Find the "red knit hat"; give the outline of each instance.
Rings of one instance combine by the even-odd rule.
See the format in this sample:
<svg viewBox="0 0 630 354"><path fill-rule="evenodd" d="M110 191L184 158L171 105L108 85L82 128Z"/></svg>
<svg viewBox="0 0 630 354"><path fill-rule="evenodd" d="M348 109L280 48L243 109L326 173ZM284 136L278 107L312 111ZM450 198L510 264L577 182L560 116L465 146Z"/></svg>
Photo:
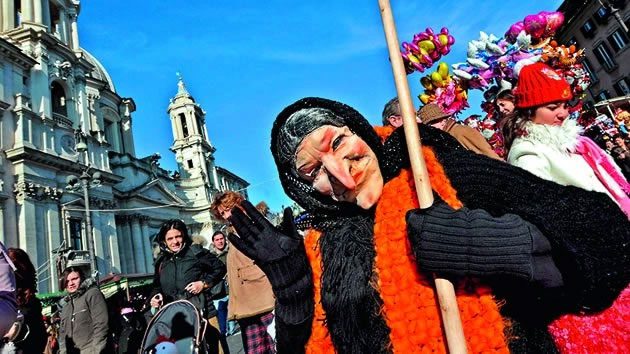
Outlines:
<svg viewBox="0 0 630 354"><path fill-rule="evenodd" d="M521 70L518 79L517 85L513 92L516 98L516 107L521 108L528 108L542 105L553 102L567 101L572 98L572 92L568 83L550 67L545 64L539 62L525 66Z"/></svg>

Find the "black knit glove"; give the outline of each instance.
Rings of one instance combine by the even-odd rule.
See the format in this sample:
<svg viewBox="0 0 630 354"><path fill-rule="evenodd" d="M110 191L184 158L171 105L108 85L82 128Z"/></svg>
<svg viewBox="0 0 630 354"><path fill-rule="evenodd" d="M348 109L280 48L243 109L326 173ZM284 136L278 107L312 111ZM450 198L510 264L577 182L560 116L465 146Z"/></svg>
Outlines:
<svg viewBox="0 0 630 354"><path fill-rule="evenodd" d="M562 286L562 276L551 256L551 248L549 242L536 227L513 214L494 217L482 209L472 210L465 208L454 210L442 201L436 200L435 204L426 209L417 209L409 211L406 216L408 233L417 259L422 270L442 274L457 276L486 276L509 275L540 284L546 288Z"/></svg>
<svg viewBox="0 0 630 354"><path fill-rule="evenodd" d="M274 227L249 201L244 201L241 205L246 212L237 207L233 208L229 220L237 231L238 235L229 234L228 239L233 245L256 263L267 276L272 286L277 300L276 309L276 314L289 324L294 324L302 322L313 314L313 290L312 273L305 253L303 239L298 233L293 221L293 216L290 208L285 208L282 224L278 227Z"/></svg>

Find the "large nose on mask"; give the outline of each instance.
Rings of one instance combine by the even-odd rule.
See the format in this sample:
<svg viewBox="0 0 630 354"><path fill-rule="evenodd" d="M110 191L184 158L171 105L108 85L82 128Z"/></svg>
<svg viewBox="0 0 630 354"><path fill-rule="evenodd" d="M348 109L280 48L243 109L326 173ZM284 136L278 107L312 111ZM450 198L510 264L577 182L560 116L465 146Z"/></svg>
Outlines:
<svg viewBox="0 0 630 354"><path fill-rule="evenodd" d="M340 186L348 190L353 190L357 187L354 180L349 172L349 168L347 164L347 160L343 159L336 158L332 156L327 156L322 159L322 163L328 174L331 185L334 189Z"/></svg>

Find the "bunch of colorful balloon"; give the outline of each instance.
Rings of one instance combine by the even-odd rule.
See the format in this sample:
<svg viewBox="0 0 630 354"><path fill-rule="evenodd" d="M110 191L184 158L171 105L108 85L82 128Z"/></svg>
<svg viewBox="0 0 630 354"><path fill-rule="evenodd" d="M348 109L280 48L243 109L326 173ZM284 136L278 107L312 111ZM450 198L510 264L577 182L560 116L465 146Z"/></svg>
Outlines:
<svg viewBox="0 0 630 354"><path fill-rule="evenodd" d="M478 40L473 40L468 44L467 57L466 62L455 64L453 72L456 76L463 80L467 81L467 86L474 89L486 89L494 80L498 83L505 80L510 81L514 80L513 70L516 63L522 60L528 59L532 61L538 60L537 56L543 50L530 48L530 37L521 32L515 43L511 44L502 38L498 38L492 34L489 35L480 31L480 36Z"/></svg>
<svg viewBox="0 0 630 354"><path fill-rule="evenodd" d="M448 65L444 62L440 62L436 71L421 78L420 82L425 89L424 93L417 96L423 104L434 103L438 104L447 114L456 114L468 107L467 94L466 87L462 86L461 82L452 76L449 72Z"/></svg>
<svg viewBox="0 0 630 354"><path fill-rule="evenodd" d="M448 54L455 41L454 37L450 35L447 28L442 28L440 32L436 33L429 27L423 32L416 34L411 42L403 42L401 53L406 66L407 75L417 71L422 73L429 68L443 56Z"/></svg>
<svg viewBox="0 0 630 354"><path fill-rule="evenodd" d="M519 34L523 31L530 35L533 43L535 44L543 41L548 38L553 36L558 28L561 26L564 20L564 15L560 12L552 12L542 11L537 14L529 15L522 20L512 25L505 34L505 38L511 43L514 43Z"/></svg>

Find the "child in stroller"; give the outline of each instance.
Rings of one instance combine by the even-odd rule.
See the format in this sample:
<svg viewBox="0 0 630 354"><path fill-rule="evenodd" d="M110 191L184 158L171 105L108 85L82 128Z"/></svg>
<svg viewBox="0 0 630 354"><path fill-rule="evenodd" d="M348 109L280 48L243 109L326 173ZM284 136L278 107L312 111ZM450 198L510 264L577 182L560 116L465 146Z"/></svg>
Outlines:
<svg viewBox="0 0 630 354"><path fill-rule="evenodd" d="M201 315L198 309L190 302L186 300L179 300L170 303L161 308L154 316L149 323L142 342L141 351L142 354L185 354L191 353L200 354L206 354L208 351L204 337L207 325L207 321Z"/></svg>

